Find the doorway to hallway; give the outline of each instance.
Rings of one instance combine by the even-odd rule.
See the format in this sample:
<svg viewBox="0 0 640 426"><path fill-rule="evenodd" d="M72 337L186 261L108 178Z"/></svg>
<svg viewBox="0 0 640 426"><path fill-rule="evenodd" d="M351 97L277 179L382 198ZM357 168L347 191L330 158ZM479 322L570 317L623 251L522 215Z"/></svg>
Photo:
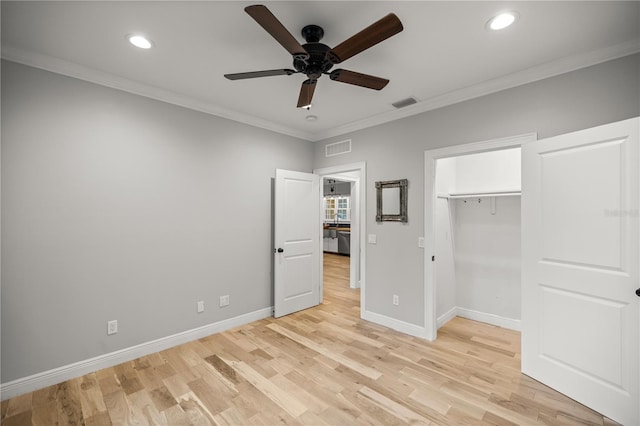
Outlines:
<svg viewBox="0 0 640 426"><path fill-rule="evenodd" d="M363 240L364 236L364 208L366 204L366 192L363 185L366 180L365 163L353 163L340 166L336 166L314 170L314 174L319 175L323 181L331 179L348 182L351 186L349 206L350 210L349 221L349 256L340 256L339 262L341 266L334 269L328 266L327 273L334 274L341 270L345 271L346 280L345 285L346 289L359 290L360 311L365 305L365 297L366 285L364 268L366 255L366 247ZM324 272L324 252L321 259L323 287L325 285ZM324 221L323 219L320 231L324 236ZM324 292L322 290L321 303L324 297ZM324 206L322 202L323 217L324 218ZM328 256L327 260L331 259L339 260ZM321 196L323 202L324 192Z"/></svg>

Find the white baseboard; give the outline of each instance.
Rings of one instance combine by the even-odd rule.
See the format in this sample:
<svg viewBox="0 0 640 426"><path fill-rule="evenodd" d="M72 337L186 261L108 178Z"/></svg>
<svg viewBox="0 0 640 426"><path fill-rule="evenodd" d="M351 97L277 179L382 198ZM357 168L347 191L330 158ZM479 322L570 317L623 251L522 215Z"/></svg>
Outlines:
<svg viewBox="0 0 640 426"><path fill-rule="evenodd" d="M8 382L0 384L0 399L4 400L40 389L102 369L107 368L182 344L272 316L273 307L268 307L259 310L186 331L92 358Z"/></svg>
<svg viewBox="0 0 640 426"><path fill-rule="evenodd" d="M457 316L457 307L452 307L449 311L437 318L437 327L438 329L451 320Z"/></svg>
<svg viewBox="0 0 640 426"><path fill-rule="evenodd" d="M521 327L520 320L512 319L482 312L456 307L456 312L457 316L505 328L518 331L521 331Z"/></svg>
<svg viewBox="0 0 640 426"><path fill-rule="evenodd" d="M363 310L361 313L361 318L363 319L392 329L415 337L426 338L426 331L425 327L420 326L403 321L383 315L368 311Z"/></svg>

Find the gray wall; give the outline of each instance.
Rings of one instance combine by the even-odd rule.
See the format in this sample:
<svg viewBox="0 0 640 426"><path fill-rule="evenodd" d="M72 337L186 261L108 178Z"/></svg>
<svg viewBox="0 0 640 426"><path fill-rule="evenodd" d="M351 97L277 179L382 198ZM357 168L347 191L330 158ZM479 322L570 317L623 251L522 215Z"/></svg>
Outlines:
<svg viewBox="0 0 640 426"><path fill-rule="evenodd" d="M366 300L363 309L420 326L424 325L424 287L423 250L417 247L418 237L423 236L424 150L535 132L544 138L640 115L640 54L627 57L590 67L393 122L318 142L314 146L314 167L319 168L362 161L366 162L367 183L366 234L377 234L377 244L366 246ZM408 209L409 219L408 224L375 222L375 181L397 179L409 179ZM347 139L352 139L352 152L341 156L324 158L325 144ZM392 306L392 294L399 294L401 306Z"/></svg>
<svg viewBox="0 0 640 426"><path fill-rule="evenodd" d="M542 138L640 115L639 54L321 142L310 143L156 101L8 62L2 62L2 383L270 306L272 302L271 183L275 168L308 171L317 168L363 161L367 163L366 233L378 234L377 245L367 245L366 310L423 326L423 253L416 242L423 233L423 152L429 149L532 132ZM409 224L375 222L375 181L409 178ZM324 144L351 137L352 153L325 159ZM119 319L120 333L106 337L106 320ZM230 294L231 305L223 310L217 307L218 295ZM196 315L197 300L206 300L206 312ZM400 307L392 306L392 294L400 295Z"/></svg>
<svg viewBox="0 0 640 426"><path fill-rule="evenodd" d="M455 203L455 228L454 232L455 250L456 306L463 309L493 315L502 318L521 320L521 240L520 236L521 226L520 196L511 197L496 197L496 214L490 214L490 198L484 196L478 204L478 199L450 200ZM442 288L438 282L438 289Z"/></svg>
<svg viewBox="0 0 640 426"><path fill-rule="evenodd" d="M311 172L312 168L312 143L10 62L2 62L2 354L2 383L271 306L272 302L271 180L277 168ZM119 334L106 336L106 321L119 320ZM218 296L229 293L231 305L219 309ZM206 312L196 314L196 301L205 300Z"/></svg>

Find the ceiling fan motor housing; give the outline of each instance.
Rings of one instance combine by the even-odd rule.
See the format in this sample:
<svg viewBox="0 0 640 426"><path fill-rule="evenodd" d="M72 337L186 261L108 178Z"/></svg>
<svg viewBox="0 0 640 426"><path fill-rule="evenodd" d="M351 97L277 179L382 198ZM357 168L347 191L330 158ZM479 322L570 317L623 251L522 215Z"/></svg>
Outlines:
<svg viewBox="0 0 640 426"><path fill-rule="evenodd" d="M307 43L317 43L323 38L324 34L324 30L320 26L314 25L308 25L302 28L301 34Z"/></svg>
<svg viewBox="0 0 640 426"><path fill-rule="evenodd" d="M307 43L302 46L308 53L310 57L305 60L294 57L293 65L296 70L306 75L311 80L316 80L324 73L331 69L333 65L327 58L327 54L332 48L319 42L322 38L324 34L324 30L320 27L316 25L308 25L303 28L301 32Z"/></svg>

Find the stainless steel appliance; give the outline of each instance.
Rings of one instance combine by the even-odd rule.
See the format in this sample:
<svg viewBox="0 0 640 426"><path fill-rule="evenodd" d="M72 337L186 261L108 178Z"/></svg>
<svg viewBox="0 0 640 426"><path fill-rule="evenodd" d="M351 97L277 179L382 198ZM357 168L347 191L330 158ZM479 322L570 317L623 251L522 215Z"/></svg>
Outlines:
<svg viewBox="0 0 640 426"><path fill-rule="evenodd" d="M350 232L346 231L339 231L337 232L338 240L338 253L341 254L349 255L350 253Z"/></svg>

